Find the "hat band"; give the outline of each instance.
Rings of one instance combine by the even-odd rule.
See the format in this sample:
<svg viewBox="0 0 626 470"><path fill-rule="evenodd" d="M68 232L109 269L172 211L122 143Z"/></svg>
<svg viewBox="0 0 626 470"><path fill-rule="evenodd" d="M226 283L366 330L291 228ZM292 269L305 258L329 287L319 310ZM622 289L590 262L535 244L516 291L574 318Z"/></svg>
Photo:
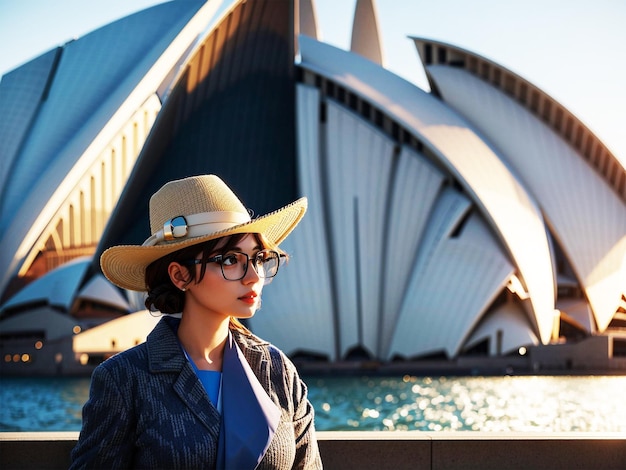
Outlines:
<svg viewBox="0 0 626 470"><path fill-rule="evenodd" d="M182 238L193 238L207 235L231 228L251 221L249 215L240 212L226 211L216 211L175 217L166 221L162 229L148 238L141 246L153 246L166 241L170 241Z"/></svg>

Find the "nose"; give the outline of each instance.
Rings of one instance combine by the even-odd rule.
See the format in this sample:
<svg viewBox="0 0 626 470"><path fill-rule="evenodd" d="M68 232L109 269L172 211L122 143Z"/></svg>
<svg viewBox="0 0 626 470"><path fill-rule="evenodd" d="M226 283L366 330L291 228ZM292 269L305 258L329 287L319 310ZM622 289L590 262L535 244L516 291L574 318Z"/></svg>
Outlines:
<svg viewBox="0 0 626 470"><path fill-rule="evenodd" d="M257 271L257 263L255 258L249 258L246 272L241 282L247 283L251 283L250 282L254 283L258 281L261 277L259 275Z"/></svg>

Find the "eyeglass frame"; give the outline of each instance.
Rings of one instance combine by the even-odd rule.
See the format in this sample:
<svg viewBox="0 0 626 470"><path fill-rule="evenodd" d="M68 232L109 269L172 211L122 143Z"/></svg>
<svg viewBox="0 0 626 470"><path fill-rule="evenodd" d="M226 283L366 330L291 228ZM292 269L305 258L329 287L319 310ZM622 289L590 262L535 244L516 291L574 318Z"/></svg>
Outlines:
<svg viewBox="0 0 626 470"><path fill-rule="evenodd" d="M219 264L223 278L228 281L238 281L244 279L247 274L248 268L251 261L254 260L253 268L256 273L261 279L270 280L276 276L280 268L281 262L285 255L274 250L264 249L257 252L252 257L246 253L238 251L230 251L226 253L213 256L205 260L196 258L191 260L187 260L184 264L189 265L201 265L214 262ZM242 276L234 280L227 278L224 271L223 258L229 255L243 255L246 257L246 261ZM261 275L257 269L258 263L258 255L264 252L276 254L277 262L276 270L272 276Z"/></svg>

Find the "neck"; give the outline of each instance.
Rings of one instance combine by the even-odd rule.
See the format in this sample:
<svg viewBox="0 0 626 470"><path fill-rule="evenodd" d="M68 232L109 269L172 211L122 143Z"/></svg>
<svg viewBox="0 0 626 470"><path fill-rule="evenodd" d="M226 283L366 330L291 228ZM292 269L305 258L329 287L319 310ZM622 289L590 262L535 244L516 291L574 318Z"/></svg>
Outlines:
<svg viewBox="0 0 626 470"><path fill-rule="evenodd" d="M223 358L224 349L228 335L229 317L222 318L217 321L209 316L197 316L189 312L183 313L178 332L178 337L190 358L200 370L210 370L221 371Z"/></svg>

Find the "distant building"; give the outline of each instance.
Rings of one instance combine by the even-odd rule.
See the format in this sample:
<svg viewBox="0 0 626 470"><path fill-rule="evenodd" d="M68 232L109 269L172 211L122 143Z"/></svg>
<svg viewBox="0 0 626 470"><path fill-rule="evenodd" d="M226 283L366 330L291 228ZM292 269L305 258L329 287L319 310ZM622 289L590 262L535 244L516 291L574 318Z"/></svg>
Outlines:
<svg viewBox="0 0 626 470"><path fill-rule="evenodd" d="M293 260L264 294L263 308L249 323L250 328L295 357L329 360L361 359L376 360L515 356L524 348L604 335L612 340L609 355L626 355L626 170L596 136L571 113L532 84L495 63L464 49L421 38L413 38L432 88L429 93L385 70L374 1L357 0L350 52L318 41L314 0L232 0L217 8L214 1L171 1L121 19L43 55L5 75L0 83L0 183L1 187L0 330L3 368L45 363L51 357L86 365L143 340L154 320L146 313L135 338L124 324L139 317L126 314L142 309L141 295L118 291L100 276L99 254L111 244L141 244L148 234L148 198L168 179L213 172L229 183L256 214L270 211L300 196L309 197L309 214L284 244ZM109 338L94 350L86 346L86 334L95 326ZM65 263L82 255L81 268L67 269Z"/></svg>

